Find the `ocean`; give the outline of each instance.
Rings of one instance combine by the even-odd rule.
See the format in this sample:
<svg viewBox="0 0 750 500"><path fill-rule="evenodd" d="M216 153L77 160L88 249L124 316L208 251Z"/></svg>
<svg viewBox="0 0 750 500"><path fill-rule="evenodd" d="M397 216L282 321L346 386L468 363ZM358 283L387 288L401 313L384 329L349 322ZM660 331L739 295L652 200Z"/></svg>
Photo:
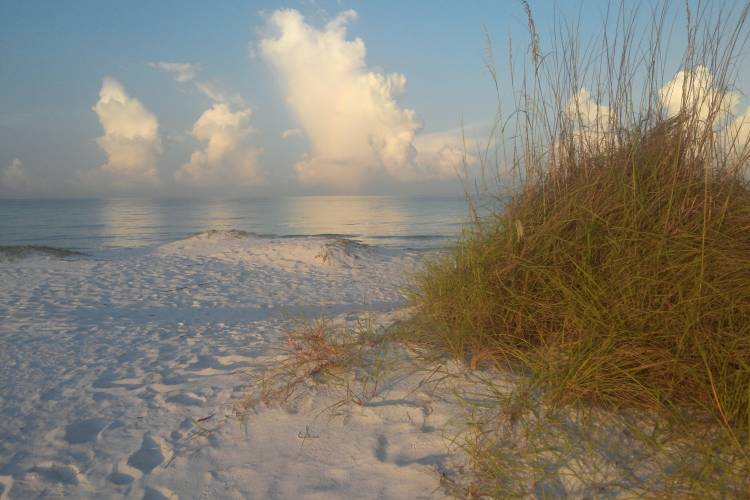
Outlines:
<svg viewBox="0 0 750 500"><path fill-rule="evenodd" d="M24 250L45 247L45 251L79 252L94 254L117 248L135 248L172 242L204 231L237 229L261 236L279 237L294 236L332 236L349 239L369 245L399 249L428 250L444 247L459 235L468 213L465 200L461 198L406 198L387 196L312 196L266 199L207 200L185 199L68 199L0 200L0 252L10 254Z"/></svg>

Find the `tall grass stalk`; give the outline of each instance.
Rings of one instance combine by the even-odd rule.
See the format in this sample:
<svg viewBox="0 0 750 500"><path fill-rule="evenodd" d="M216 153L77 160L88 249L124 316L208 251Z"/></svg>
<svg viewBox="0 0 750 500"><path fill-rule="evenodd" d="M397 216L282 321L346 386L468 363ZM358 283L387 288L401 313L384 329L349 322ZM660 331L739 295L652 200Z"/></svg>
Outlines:
<svg viewBox="0 0 750 500"><path fill-rule="evenodd" d="M578 39L578 26L558 23L551 35L551 50L543 48L530 5L523 1L530 37L527 61L510 67L514 113L498 117L494 142L483 155L483 170L495 172L497 211L476 221L451 252L431 261L420 274L413 298L412 340L463 359L475 367L485 360L504 370L525 374L551 407L588 407L611 411L633 411L657 415L681 426L720 426L737 456L745 457L750 446L750 188L748 184L748 135L734 120L734 84L747 37L748 3L729 6L712 2L684 8L684 39L675 40L668 21L676 5L663 2L652 8L650 24L644 29L628 2L608 5L600 37L585 45ZM671 42L685 46L677 77L666 73ZM499 90L503 87L490 60L490 74ZM672 79L671 95L664 86Z"/></svg>

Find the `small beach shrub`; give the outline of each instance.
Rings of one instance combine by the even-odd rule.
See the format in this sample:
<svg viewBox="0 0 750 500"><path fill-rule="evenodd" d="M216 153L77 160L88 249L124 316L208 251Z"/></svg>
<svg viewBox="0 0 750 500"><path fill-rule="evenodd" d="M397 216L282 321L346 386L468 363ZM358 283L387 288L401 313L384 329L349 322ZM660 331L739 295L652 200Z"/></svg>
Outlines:
<svg viewBox="0 0 750 500"><path fill-rule="evenodd" d="M368 316L357 320L354 324L339 324L325 318L320 318L314 321L304 321L287 332L286 343L275 363L256 377L250 390L239 406L239 413L243 414L261 404L267 406L291 404L297 396L305 393L302 389L311 384L323 387L336 387L345 390L346 398L339 403L352 402L360 405L377 393L385 367L383 363L389 346L388 335Z"/></svg>

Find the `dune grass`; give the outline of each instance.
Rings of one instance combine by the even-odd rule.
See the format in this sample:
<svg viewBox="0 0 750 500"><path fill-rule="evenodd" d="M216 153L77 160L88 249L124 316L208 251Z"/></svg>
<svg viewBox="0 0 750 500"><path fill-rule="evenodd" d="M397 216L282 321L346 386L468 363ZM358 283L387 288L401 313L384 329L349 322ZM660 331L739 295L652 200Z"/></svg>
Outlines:
<svg viewBox="0 0 750 500"><path fill-rule="evenodd" d="M684 495L749 493L748 458L750 447L750 187L748 183L748 143L730 113L733 79L747 36L747 3L728 8L702 4L696 12L685 7L685 50L675 91L678 109L664 91L665 24L670 8L654 9L650 26L638 28L627 3L610 4L604 32L596 43L582 48L574 26L557 26L549 52L542 48L529 4L523 2L530 30L529 61L519 70L511 65L514 114L498 118L494 148L483 153L483 168L495 174L496 207L489 216L478 217L473 205L474 223L451 251L430 261L418 276L411 300L415 313L401 335L408 341L454 356L474 368L487 364L529 378L528 386L519 393L496 397L463 445L475 461L483 494L498 496L533 494L546 470L561 473L549 459L552 449L568 455L582 443L561 432L560 420L538 419L538 408L589 410L589 435L598 428L590 422L629 416L622 428L638 434L653 470L665 466L659 480L640 478L645 494ZM526 446L508 448L496 409L519 406L517 417L525 422ZM669 422L658 437L641 429L646 420ZM593 485L600 475L583 469L572 475ZM489 68L498 89L497 72L490 61Z"/></svg>
<svg viewBox="0 0 750 500"><path fill-rule="evenodd" d="M706 175L707 167L702 161L689 160L679 145L684 141L683 121L678 118L666 121L608 154L565 165L565 171L557 173L560 189L550 183L529 187L506 206L503 212L482 221L449 256L431 262L421 275L416 318L443 348L460 356L493 359L507 367L529 371L560 403L586 400L612 407L688 404L707 409L738 432L750 426L750 192L743 178L726 173Z"/></svg>

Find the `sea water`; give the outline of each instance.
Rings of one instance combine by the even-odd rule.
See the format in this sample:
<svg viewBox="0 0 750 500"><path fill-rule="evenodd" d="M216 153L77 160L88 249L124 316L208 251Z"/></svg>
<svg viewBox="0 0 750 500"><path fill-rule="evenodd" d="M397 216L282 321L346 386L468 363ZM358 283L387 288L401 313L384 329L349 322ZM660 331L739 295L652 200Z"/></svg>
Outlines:
<svg viewBox="0 0 750 500"><path fill-rule="evenodd" d="M203 231L235 229L270 237L327 235L354 240L369 245L403 249L428 250L444 247L458 236L468 217L466 201L461 198L406 198L387 196L312 196L266 199L203 200L189 199L148 199L126 198L111 199L17 200L0 200L0 253L12 254L42 247L48 252L61 251L95 253L117 248L135 248L175 241Z"/></svg>

